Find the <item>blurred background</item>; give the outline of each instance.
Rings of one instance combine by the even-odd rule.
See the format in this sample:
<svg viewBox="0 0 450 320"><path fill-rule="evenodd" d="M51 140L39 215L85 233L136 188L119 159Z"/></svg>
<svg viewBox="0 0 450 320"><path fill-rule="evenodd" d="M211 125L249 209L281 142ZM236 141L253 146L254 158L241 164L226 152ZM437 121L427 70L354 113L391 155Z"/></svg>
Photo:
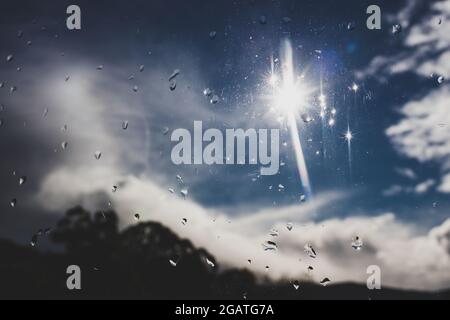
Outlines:
<svg viewBox="0 0 450 320"><path fill-rule="evenodd" d="M81 30L66 29L68 1L32 1L1 2L0 55L0 243L1 297L44 297L231 298L356 298L361 299L403 297L447 298L450 285L450 141L449 85L450 1L377 1L381 11L381 30L369 30L366 25L368 1L277 1L273 0L215 1L76 1L81 10ZM174 165L171 160L171 131L181 127L192 131L195 119L203 122L204 129L251 128L281 129L280 170L275 176L260 176L260 165ZM291 43L295 78L312 88L295 121L313 192L304 189L298 171L294 143L286 120L273 103L273 83L282 80L283 53L279 50L285 39ZM83 270L85 290L70 293L65 286L67 265L78 264ZM371 265L380 266L382 290L367 290L367 269Z"/></svg>

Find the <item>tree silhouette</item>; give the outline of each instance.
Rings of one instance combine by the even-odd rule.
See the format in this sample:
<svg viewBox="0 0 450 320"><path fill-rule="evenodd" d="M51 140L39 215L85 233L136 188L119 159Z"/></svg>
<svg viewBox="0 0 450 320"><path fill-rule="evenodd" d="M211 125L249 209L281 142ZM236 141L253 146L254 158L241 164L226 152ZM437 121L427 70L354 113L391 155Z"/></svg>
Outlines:
<svg viewBox="0 0 450 320"><path fill-rule="evenodd" d="M114 211L98 212L93 215L81 207L69 209L50 234L51 241L64 248L64 253L43 253L31 247L21 247L5 240L0 240L0 297L5 298L123 298L156 299L316 299L420 298L449 299L450 292L424 293L386 289L369 291L365 286L353 284L332 285L325 288L311 283L301 283L300 290L295 290L289 280L272 283L266 279L257 280L250 271L233 269L221 270L213 256L204 249L195 247L189 240L181 239L168 228L156 222L142 222L119 231L119 219ZM66 270L69 265L79 265L82 271L81 277L82 290L68 290L66 286ZM214 267L207 263L207 260L214 262Z"/></svg>

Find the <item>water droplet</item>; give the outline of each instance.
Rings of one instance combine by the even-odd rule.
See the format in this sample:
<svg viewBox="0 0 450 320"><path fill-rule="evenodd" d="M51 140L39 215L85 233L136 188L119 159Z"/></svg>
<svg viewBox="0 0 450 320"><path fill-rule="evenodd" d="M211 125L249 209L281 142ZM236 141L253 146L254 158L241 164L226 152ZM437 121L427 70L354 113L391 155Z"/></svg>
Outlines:
<svg viewBox="0 0 450 320"><path fill-rule="evenodd" d="M182 218L181 224L182 223L184 225L188 224L187 223L187 219L186 218Z"/></svg>
<svg viewBox="0 0 450 320"><path fill-rule="evenodd" d="M263 25L267 23L267 20L266 16L262 15L261 17L260 15L259 22L259 23Z"/></svg>
<svg viewBox="0 0 450 320"><path fill-rule="evenodd" d="M174 79L180 74L180 70L179 69L175 69L171 75L169 76L168 80L170 81Z"/></svg>
<svg viewBox="0 0 450 320"><path fill-rule="evenodd" d="M433 208L437 208L439 204L438 202L433 202L432 205Z"/></svg>
<svg viewBox="0 0 450 320"><path fill-rule="evenodd" d="M20 38L22 37L24 33L22 32L24 31L20 30L17 32L17 37Z"/></svg>
<svg viewBox="0 0 450 320"><path fill-rule="evenodd" d="M128 121L123 121L122 124L122 128L123 130L127 130L129 124Z"/></svg>
<svg viewBox="0 0 450 320"><path fill-rule="evenodd" d="M95 68L100 71L101 70L103 70L104 66L103 65L99 65Z"/></svg>
<svg viewBox="0 0 450 320"><path fill-rule="evenodd" d="M68 146L68 142L64 141L61 143L61 146L64 151Z"/></svg>
<svg viewBox="0 0 450 320"><path fill-rule="evenodd" d="M252 260L250 259L249 259L246 261L250 264L252 264Z"/></svg>
<svg viewBox="0 0 450 320"><path fill-rule="evenodd" d="M0 82L0 88L3 88L4 86L4 82Z"/></svg>
<svg viewBox="0 0 450 320"><path fill-rule="evenodd" d="M206 263L212 268L216 267L215 266L214 262L213 262L207 258L205 258Z"/></svg>
<svg viewBox="0 0 450 320"><path fill-rule="evenodd" d="M304 249L305 253L309 255L309 257L314 258L316 258L317 255L316 252L312 246L313 245L307 244L305 244Z"/></svg>
<svg viewBox="0 0 450 320"><path fill-rule="evenodd" d="M176 175L176 177L177 181L181 184L185 183L184 182L183 178L179 175Z"/></svg>
<svg viewBox="0 0 450 320"><path fill-rule="evenodd" d="M347 30L351 31L355 29L356 25L357 24L353 21L349 22L348 21L347 28L346 26Z"/></svg>
<svg viewBox="0 0 450 320"><path fill-rule="evenodd" d="M308 266L307 269L308 273L310 273L315 269L311 266Z"/></svg>
<svg viewBox="0 0 450 320"><path fill-rule="evenodd" d="M215 31L211 31L209 34L209 38L212 40L216 38L217 34L217 32Z"/></svg>
<svg viewBox="0 0 450 320"><path fill-rule="evenodd" d="M37 245L38 239L38 234L34 234L31 239L30 241L30 245L33 247L35 247Z"/></svg>
<svg viewBox="0 0 450 320"><path fill-rule="evenodd" d="M139 72L143 72L145 68L145 66L144 65L140 65L139 70Z"/></svg>
<svg viewBox="0 0 450 320"><path fill-rule="evenodd" d="M65 82L68 82L70 80L70 76L68 74L65 78Z"/></svg>
<svg viewBox="0 0 450 320"><path fill-rule="evenodd" d="M112 192L114 193L118 190L118 186L114 185L112 188Z"/></svg>
<svg viewBox="0 0 450 320"><path fill-rule="evenodd" d="M306 200L306 196L304 195L300 195L300 200L301 202L305 202Z"/></svg>
<svg viewBox="0 0 450 320"><path fill-rule="evenodd" d="M277 246L276 242L272 241L269 240L269 241L264 242L263 245L264 251L272 251L277 250L278 247Z"/></svg>
<svg viewBox="0 0 450 320"><path fill-rule="evenodd" d="M10 205L12 208L16 207L17 203L17 199L13 198L15 199L13 199L10 201Z"/></svg>
<svg viewBox="0 0 450 320"><path fill-rule="evenodd" d="M331 281L329 278L326 277L324 278L320 281L320 285L321 284L324 286L328 285Z"/></svg>
<svg viewBox="0 0 450 320"><path fill-rule="evenodd" d="M293 228L293 224L291 223L287 223L286 228L289 230L287 231L291 231Z"/></svg>
<svg viewBox="0 0 450 320"><path fill-rule="evenodd" d="M172 92L173 91L176 89L177 83L175 79L171 80L170 79L169 88Z"/></svg>
<svg viewBox="0 0 450 320"><path fill-rule="evenodd" d="M135 85L132 89L134 92L138 92L138 86Z"/></svg>
<svg viewBox="0 0 450 320"><path fill-rule="evenodd" d="M402 29L402 26L400 24L396 24L392 26L392 34L395 34L393 35L401 33Z"/></svg>
<svg viewBox="0 0 450 320"><path fill-rule="evenodd" d="M281 192L285 191L285 186L281 184L279 184L278 187L278 191Z"/></svg>
<svg viewBox="0 0 450 320"><path fill-rule="evenodd" d="M309 123L315 120L310 116L306 114L302 114L301 116L301 120L302 119L304 123Z"/></svg>
<svg viewBox="0 0 450 320"><path fill-rule="evenodd" d="M65 124L61 127L61 131L66 132L68 128L67 124Z"/></svg>
<svg viewBox="0 0 450 320"><path fill-rule="evenodd" d="M296 280L292 282L292 284L295 290L298 290L300 286L300 284L298 280Z"/></svg>
<svg viewBox="0 0 450 320"><path fill-rule="evenodd" d="M173 194L174 192L175 194L175 190L174 189L169 187L168 190L169 192Z"/></svg>
<svg viewBox="0 0 450 320"><path fill-rule="evenodd" d="M437 79L438 84L442 84L445 80L446 79L442 76L439 76Z"/></svg>
<svg viewBox="0 0 450 320"><path fill-rule="evenodd" d="M172 267L176 267L178 262L175 261L171 259L170 258L169 262Z"/></svg>
<svg viewBox="0 0 450 320"><path fill-rule="evenodd" d="M212 90L209 88L205 88L203 91L204 96L209 97L213 94Z"/></svg>
<svg viewBox="0 0 450 320"><path fill-rule="evenodd" d="M272 229L269 234L269 235L273 237L277 237L279 235L279 231L275 229Z"/></svg>
<svg viewBox="0 0 450 320"><path fill-rule="evenodd" d="M170 129L167 127L163 127L161 131L163 135L167 135Z"/></svg>
<svg viewBox="0 0 450 320"><path fill-rule="evenodd" d="M10 93L15 93L13 92L17 91L17 87L15 86L11 86L10 89Z"/></svg>
<svg viewBox="0 0 450 320"><path fill-rule="evenodd" d="M43 117L46 117L48 113L48 108L45 108L43 112Z"/></svg>
<svg viewBox="0 0 450 320"><path fill-rule="evenodd" d="M100 151L96 151L94 154L95 159L98 160L101 158L102 154L102 152Z"/></svg>
<svg viewBox="0 0 450 320"><path fill-rule="evenodd" d="M212 104L216 104L218 103L220 99L218 95L213 95L210 100L211 105Z"/></svg>
<svg viewBox="0 0 450 320"><path fill-rule="evenodd" d="M3 126L4 120L0 118L0 127Z"/></svg>
<svg viewBox="0 0 450 320"><path fill-rule="evenodd" d="M353 239L352 240L351 247L356 250L358 251L361 250L362 246L363 246L363 242L359 236L357 236Z"/></svg>
<svg viewBox="0 0 450 320"><path fill-rule="evenodd" d="M14 58L15 57L11 54L10 54L6 57L6 61L9 62L13 60Z"/></svg>
<svg viewBox="0 0 450 320"><path fill-rule="evenodd" d="M283 23L290 23L292 21L291 18L286 16L287 17L283 17L282 19Z"/></svg>
<svg viewBox="0 0 450 320"><path fill-rule="evenodd" d="M188 195L188 189L186 188L182 188L184 189L181 189L180 193L184 199L186 199Z"/></svg>
<svg viewBox="0 0 450 320"><path fill-rule="evenodd" d="M140 219L140 214L136 213L134 215L134 219L137 221L141 220Z"/></svg>
<svg viewBox="0 0 450 320"><path fill-rule="evenodd" d="M23 185L27 180L27 177L25 176L21 176L19 179L19 185Z"/></svg>

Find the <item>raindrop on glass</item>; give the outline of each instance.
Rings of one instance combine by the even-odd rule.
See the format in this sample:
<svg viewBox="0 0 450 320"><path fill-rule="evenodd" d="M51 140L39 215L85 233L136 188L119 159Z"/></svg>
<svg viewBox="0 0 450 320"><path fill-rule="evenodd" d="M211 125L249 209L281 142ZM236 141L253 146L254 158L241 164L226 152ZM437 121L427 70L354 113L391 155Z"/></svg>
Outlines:
<svg viewBox="0 0 450 320"><path fill-rule="evenodd" d="M170 258L169 262L172 267L176 267L177 266L177 262L171 259Z"/></svg>
<svg viewBox="0 0 450 320"><path fill-rule="evenodd" d="M439 76L437 79L438 84L442 84L445 80L446 79L442 76Z"/></svg>
<svg viewBox="0 0 450 320"><path fill-rule="evenodd" d="M27 178L26 176L21 176L19 179L19 185L22 185L26 182Z"/></svg>
<svg viewBox="0 0 450 320"><path fill-rule="evenodd" d="M64 151L68 146L68 142L64 141L61 143L61 146Z"/></svg>
<svg viewBox="0 0 450 320"><path fill-rule="evenodd" d="M278 247L277 246L276 242L272 241L269 240L269 241L264 242L263 245L264 251L272 251L277 250Z"/></svg>
<svg viewBox="0 0 450 320"><path fill-rule="evenodd" d="M302 119L304 123L309 123L313 121L314 119L310 116L306 114L302 114L301 116L301 120Z"/></svg>
<svg viewBox="0 0 450 320"><path fill-rule="evenodd" d="M360 251L363 245L363 242L359 236L357 236L353 239L352 240L351 247L355 250L359 251L359 249Z"/></svg>
<svg viewBox="0 0 450 320"><path fill-rule="evenodd" d="M96 151L94 154L95 159L98 160L101 158L102 154L102 152L100 151Z"/></svg>
<svg viewBox="0 0 450 320"><path fill-rule="evenodd" d="M309 257L314 258L316 258L317 255L316 252L312 246L313 245L307 244L305 244L304 249L305 253L309 255Z"/></svg>
<svg viewBox="0 0 450 320"><path fill-rule="evenodd" d="M207 258L205 258L206 263L212 268L216 267L215 266L215 265L212 261Z"/></svg>
<svg viewBox="0 0 450 320"><path fill-rule="evenodd" d="M37 245L38 239L38 234L34 234L32 237L32 239L30 240L30 244L33 248L34 247Z"/></svg>
<svg viewBox="0 0 450 320"><path fill-rule="evenodd" d="M128 121L123 121L122 124L122 128L123 130L127 130L129 122L128 124Z"/></svg>
<svg viewBox="0 0 450 320"><path fill-rule="evenodd" d="M172 79L171 81L170 79L169 88L172 92L173 91L176 89L177 84L175 79Z"/></svg>
<svg viewBox="0 0 450 320"><path fill-rule="evenodd" d="M9 62L13 60L14 58L15 57L11 54L10 54L6 57L6 61Z"/></svg>
<svg viewBox="0 0 450 320"><path fill-rule="evenodd" d="M351 31L355 29L356 25L354 21L350 21L352 22L348 22L347 27L346 25L347 30Z"/></svg>
<svg viewBox="0 0 450 320"><path fill-rule="evenodd" d="M139 70L139 72L143 72L145 68L145 66L144 65L140 65Z"/></svg>
<svg viewBox="0 0 450 320"><path fill-rule="evenodd" d="M186 199L188 195L188 189L184 188L182 189L181 189L180 193L184 199Z"/></svg>
<svg viewBox="0 0 450 320"><path fill-rule="evenodd" d="M217 32L215 31L211 31L209 34L209 38L212 40L216 38L217 34Z"/></svg>
<svg viewBox="0 0 450 320"><path fill-rule="evenodd" d="M184 225L188 224L187 223L187 219L186 218L182 218L181 224L182 223Z"/></svg>
<svg viewBox="0 0 450 320"><path fill-rule="evenodd" d="M203 91L204 96L209 97L211 96L213 92L212 91L210 88L205 88Z"/></svg>
<svg viewBox="0 0 450 320"><path fill-rule="evenodd" d="M291 223L287 223L286 228L289 230L287 231L291 231L293 228L293 224Z"/></svg>
<svg viewBox="0 0 450 320"><path fill-rule="evenodd" d="M298 290L300 286L300 284L298 280L296 280L292 282L292 284L295 290Z"/></svg>
<svg viewBox="0 0 450 320"><path fill-rule="evenodd" d="M185 183L184 182L183 178L179 175L176 175L176 177L177 181L181 184Z"/></svg>
<svg viewBox="0 0 450 320"><path fill-rule="evenodd" d="M179 69L175 69L171 75L169 76L168 80L170 81L174 79L180 74L180 70Z"/></svg>
<svg viewBox="0 0 450 320"><path fill-rule="evenodd" d="M392 26L392 34L399 34L402 30L402 26L400 24L396 24Z"/></svg>
<svg viewBox="0 0 450 320"><path fill-rule="evenodd" d="M320 284L324 286L328 285L331 281L329 278L323 278L320 282Z"/></svg>
<svg viewBox="0 0 450 320"><path fill-rule="evenodd" d="M104 66L103 65L99 65L95 68L100 71L101 70L103 70Z"/></svg>
<svg viewBox="0 0 450 320"><path fill-rule="evenodd" d="M269 234L269 235L273 237L277 237L279 235L279 231L275 229L272 229Z"/></svg>
<svg viewBox="0 0 450 320"><path fill-rule="evenodd" d="M12 199L10 202L10 205L13 209L17 204L17 199Z"/></svg>
<svg viewBox="0 0 450 320"><path fill-rule="evenodd" d="M134 215L134 219L137 221L141 220L140 219L140 215L137 213L135 214Z"/></svg>
<svg viewBox="0 0 450 320"><path fill-rule="evenodd" d="M167 127L163 127L161 131L163 135L167 135L169 131L169 128Z"/></svg>
<svg viewBox="0 0 450 320"><path fill-rule="evenodd" d="M217 95L213 95L211 99L210 98L210 103L213 104L217 104L219 101L220 100L218 96Z"/></svg>
<svg viewBox="0 0 450 320"><path fill-rule="evenodd" d="M259 23L264 25L265 24L267 23L267 19L266 16L262 15L261 17L260 15L259 22Z"/></svg>

